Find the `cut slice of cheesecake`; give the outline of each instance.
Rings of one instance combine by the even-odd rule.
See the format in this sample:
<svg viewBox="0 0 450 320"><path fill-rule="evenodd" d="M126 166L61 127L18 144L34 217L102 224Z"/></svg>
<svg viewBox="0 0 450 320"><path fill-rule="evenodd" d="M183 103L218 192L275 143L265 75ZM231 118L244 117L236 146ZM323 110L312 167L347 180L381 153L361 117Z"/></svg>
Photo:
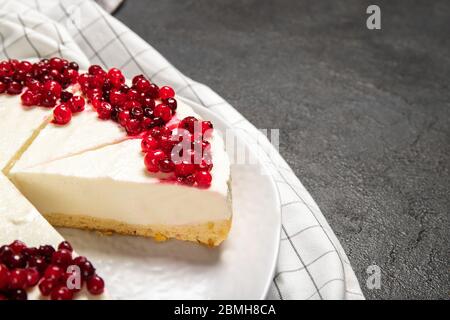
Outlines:
<svg viewBox="0 0 450 320"><path fill-rule="evenodd" d="M211 142L212 147L211 152L214 166L211 172L213 178L211 186L207 189L203 189L181 185L162 180L164 174L149 174L143 165L140 139L132 139L116 144L70 157L49 162L23 169L14 168L9 175L21 191L53 225L92 229L119 233L154 237L158 240L173 238L183 240L196 241L213 246L220 244L227 236L231 222L231 205L228 185L230 173L229 159L225 153L222 139L216 133Z"/></svg>
<svg viewBox="0 0 450 320"><path fill-rule="evenodd" d="M61 236L37 211L19 192L9 180L0 173L0 246L4 244L8 244L16 240L20 240L30 246L36 247L49 244L55 247L64 240ZM103 294L99 296L93 296L84 289L75 297L78 299L103 299L107 298L107 294ZM45 299L40 293L38 287L34 287L28 291L28 299Z"/></svg>
<svg viewBox="0 0 450 320"><path fill-rule="evenodd" d="M9 172L9 176L20 190L53 225L90 229L153 237L158 240L170 238L200 242L212 246L220 244L227 236L231 222L231 206L229 184L230 166L222 138L216 131L210 141L213 167L211 172L213 184L206 190L165 181L166 175L161 173L151 174L144 167L144 156L141 151L141 139L129 138L115 122L99 120L96 111L86 110L81 114L76 115L68 126L60 127L50 123L45 127ZM199 117L188 104L179 99L175 122L187 116Z"/></svg>
<svg viewBox="0 0 450 320"><path fill-rule="evenodd" d="M114 122L110 121L105 121L98 119L97 113L93 110L91 105L87 105L85 111L75 114L70 123L64 126L56 125L52 123L45 125L20 158L16 165L25 168L49 161L63 158L123 141L127 139L126 132Z"/></svg>

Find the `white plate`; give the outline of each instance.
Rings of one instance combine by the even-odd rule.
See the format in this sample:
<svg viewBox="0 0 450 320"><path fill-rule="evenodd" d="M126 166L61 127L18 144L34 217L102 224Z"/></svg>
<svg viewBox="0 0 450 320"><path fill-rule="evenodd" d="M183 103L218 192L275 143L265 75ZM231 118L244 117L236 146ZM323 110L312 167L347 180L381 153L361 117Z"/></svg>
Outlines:
<svg viewBox="0 0 450 320"><path fill-rule="evenodd" d="M233 223L229 237L219 248L208 248L197 244L173 240L162 243L157 243L151 239L118 235L102 236L94 232L60 228L61 234L77 248L77 252L90 258L96 266L99 272L105 279L110 297L118 299L264 299L272 280L278 253L281 224L281 219L278 196L274 183L269 175L263 175L263 164L232 165ZM201 106L190 103L200 115L212 121L216 127L222 131L229 127L226 122Z"/></svg>

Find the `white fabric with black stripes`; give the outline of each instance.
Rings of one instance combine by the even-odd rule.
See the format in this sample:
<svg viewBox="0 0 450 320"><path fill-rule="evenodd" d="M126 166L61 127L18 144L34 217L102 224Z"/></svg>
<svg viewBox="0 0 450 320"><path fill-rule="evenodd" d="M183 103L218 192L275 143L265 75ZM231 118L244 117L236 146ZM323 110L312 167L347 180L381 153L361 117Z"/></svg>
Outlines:
<svg viewBox="0 0 450 320"><path fill-rule="evenodd" d="M201 104L224 118L241 132L242 137L263 154L267 155L264 160L269 166L278 190L281 201L280 205L282 213L282 234L278 265L268 297L270 299L363 299L359 285L345 252L326 221L319 208L285 161L273 148L271 144L258 130L230 105L208 87L185 76L173 66L151 46L91 0L0 0L0 58L28 59L60 56L77 61L81 68L87 68L89 64L99 64L107 68L118 67L128 76L143 73L156 83L171 85L179 95Z"/></svg>

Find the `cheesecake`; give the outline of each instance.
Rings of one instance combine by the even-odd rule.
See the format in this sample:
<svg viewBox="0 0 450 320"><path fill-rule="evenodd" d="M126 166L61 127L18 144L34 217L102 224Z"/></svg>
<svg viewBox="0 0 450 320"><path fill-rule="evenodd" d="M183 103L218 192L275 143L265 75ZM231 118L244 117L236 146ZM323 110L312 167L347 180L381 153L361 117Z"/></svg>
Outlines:
<svg viewBox="0 0 450 320"><path fill-rule="evenodd" d="M4 244L24 243L35 251L46 249L50 247L57 248L62 243L66 243L63 238L42 216L20 193L10 181L4 176L0 174L0 188L1 192L0 205L0 301L7 294L13 294L18 291L22 298L35 299L48 299L51 294L43 295L39 289L38 283L43 282L44 274L50 272L42 270L41 274L37 275L37 282L33 285L27 285L27 290L8 288L9 289L2 288L5 281L5 267L6 261L2 261L5 255L5 248ZM89 299L107 299L108 295L104 293L93 295L84 286L80 292L76 293L73 298L82 300ZM30 262L32 259L30 257L28 262L34 266L27 268L21 268L21 272L34 271L41 266ZM11 268L9 273L18 272L16 268ZM59 293L57 292L51 296L55 297ZM51 271L58 270L50 267ZM33 251L29 250L28 256ZM73 252L75 258L77 254Z"/></svg>
<svg viewBox="0 0 450 320"><path fill-rule="evenodd" d="M220 133L213 129L213 124L196 113L187 100L175 99L173 89L166 86L158 87L140 74L128 82L119 70L114 68L106 72L100 66L91 66L85 74L57 57L33 64L29 78L21 82L23 89L19 91L14 82L2 83L2 68L0 64L0 93L7 91L10 95L0 95L0 125L9 129L0 139L0 164L3 172L52 226L97 230L107 234L115 233L151 237L159 241L173 238L217 246L225 240L229 233L232 217L230 179L230 165ZM64 74L61 78L49 79L46 69ZM173 151L178 145L186 146L186 140L190 147ZM16 73L22 62L15 62Z"/></svg>
<svg viewBox="0 0 450 320"><path fill-rule="evenodd" d="M226 238L231 222L231 203L229 187L230 166L222 138L214 131L210 140L213 167L211 171L211 184L207 189L203 189L176 183L170 179L170 173L149 173L143 165L144 159L141 139L133 138L118 142L116 134L112 129L112 139L106 146L104 138L93 148L93 141L89 139L91 133L87 127L91 126L91 121L84 121L62 129L51 124L42 130L39 136L17 161L8 175L21 191L47 219L52 225L57 226L91 229L100 231L153 237L158 240L165 240L171 238L198 242L212 246L218 245ZM76 142L76 149L68 150L67 154L56 152L53 147L63 140ZM179 103L178 108L180 114L200 117L185 103ZM96 114L92 111L85 111L84 117L96 119ZM51 143L39 137L46 137ZM87 141L85 146L79 141Z"/></svg>

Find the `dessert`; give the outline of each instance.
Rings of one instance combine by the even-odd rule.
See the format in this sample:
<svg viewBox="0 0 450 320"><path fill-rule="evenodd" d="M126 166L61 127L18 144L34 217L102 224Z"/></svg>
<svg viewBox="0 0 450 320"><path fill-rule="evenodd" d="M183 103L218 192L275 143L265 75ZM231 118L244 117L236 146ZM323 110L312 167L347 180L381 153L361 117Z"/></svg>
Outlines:
<svg viewBox="0 0 450 320"><path fill-rule="evenodd" d="M201 119L185 101L174 98L174 90L166 85L160 88L140 74L127 83L120 70L113 68L106 72L99 66L91 66L87 73L80 72L77 67L63 59L53 58L30 65L15 60L0 63L0 93L21 94L20 100L15 96L0 95L6 102L0 110L15 109L13 116L4 110L6 117L0 119L0 124L10 126L7 134L0 141L0 149L8 151L1 154L0 164L4 172L39 211L53 226L64 226L153 237L157 240L172 238L198 242L213 246L219 245L228 235L232 217L229 185L230 167L222 139L211 122ZM21 118L24 129L19 128L17 136L14 122Z"/></svg>
<svg viewBox="0 0 450 320"><path fill-rule="evenodd" d="M103 293L104 282L95 272L95 268L83 257L76 257L69 243L65 241L53 227L48 223L18 191L6 177L0 175L0 188L1 192L0 205L0 300L7 299L21 300L28 299L52 299L57 300L80 299L103 299L107 297ZM64 280L63 274L71 264L80 266L87 273L81 276L90 286L83 286L82 290L69 290Z"/></svg>

